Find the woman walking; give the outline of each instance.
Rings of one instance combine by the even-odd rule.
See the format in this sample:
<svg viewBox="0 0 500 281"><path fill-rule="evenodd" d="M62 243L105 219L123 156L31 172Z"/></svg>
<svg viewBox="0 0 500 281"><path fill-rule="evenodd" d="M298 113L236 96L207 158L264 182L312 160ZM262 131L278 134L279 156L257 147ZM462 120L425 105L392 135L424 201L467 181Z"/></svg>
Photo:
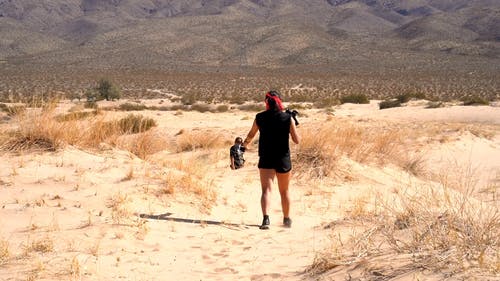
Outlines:
<svg viewBox="0 0 500 281"><path fill-rule="evenodd" d="M270 224L269 212L271 197L271 189L274 178L277 178L278 186L281 198L281 202L283 215L283 225L286 227L291 227L292 221L290 218L290 204L289 185L292 167L290 155L289 138L291 136L293 142L297 144L300 142L296 129L295 123L291 121L292 115L282 111L284 108L279 93L275 91L270 91L265 95L266 110L257 114L252 126L246 138L243 143L244 148L250 143L258 131L260 133L259 144L259 161L258 165L262 190L261 199L261 204L263 219L260 229L268 229Z"/></svg>

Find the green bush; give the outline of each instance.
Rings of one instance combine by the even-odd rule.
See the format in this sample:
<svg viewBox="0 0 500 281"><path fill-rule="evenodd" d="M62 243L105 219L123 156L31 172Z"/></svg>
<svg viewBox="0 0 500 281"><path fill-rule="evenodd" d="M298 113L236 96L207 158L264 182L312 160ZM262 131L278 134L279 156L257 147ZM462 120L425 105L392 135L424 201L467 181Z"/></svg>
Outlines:
<svg viewBox="0 0 500 281"><path fill-rule="evenodd" d="M364 94L349 94L351 95L342 96L340 100L341 104L349 103L358 104L368 104L369 102L369 101L368 97Z"/></svg>
<svg viewBox="0 0 500 281"><path fill-rule="evenodd" d="M119 88L110 81L106 79L101 79L98 83L96 90L100 97L109 101L110 100L120 99L121 95L121 92Z"/></svg>
<svg viewBox="0 0 500 281"><path fill-rule="evenodd" d="M477 96L468 96L462 99L464 107L465 106L484 105L488 105L490 104L489 101L481 97Z"/></svg>
<svg viewBox="0 0 500 281"><path fill-rule="evenodd" d="M145 132L153 127L157 126L157 124L155 120L151 118L143 117L145 116L139 115L130 114L125 117L119 120L118 122L118 126L122 133L134 134L135 133Z"/></svg>
<svg viewBox="0 0 500 281"><path fill-rule="evenodd" d="M390 108L399 107L401 106L401 102L397 99L392 99L394 100L386 100L379 103L379 108L380 110Z"/></svg>

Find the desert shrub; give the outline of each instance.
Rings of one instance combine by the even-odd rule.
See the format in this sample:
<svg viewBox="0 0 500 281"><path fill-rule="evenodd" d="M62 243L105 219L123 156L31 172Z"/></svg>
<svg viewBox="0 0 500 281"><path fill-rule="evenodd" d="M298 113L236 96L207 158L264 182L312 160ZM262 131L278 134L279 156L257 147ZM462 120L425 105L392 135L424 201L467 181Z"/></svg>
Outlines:
<svg viewBox="0 0 500 281"><path fill-rule="evenodd" d="M98 109L98 105L96 101L87 101L86 103L85 101L84 108L91 109Z"/></svg>
<svg viewBox="0 0 500 281"><path fill-rule="evenodd" d="M314 177L322 177L329 176L331 172L337 163L340 154L336 147L337 143L333 142L332 137L333 131L323 128L313 129L309 128L301 131L301 141L299 146L294 151L294 159L297 163L296 168L298 174Z"/></svg>
<svg viewBox="0 0 500 281"><path fill-rule="evenodd" d="M122 133L126 133L130 134L139 133L147 131L153 127L157 126L155 119L145 117L141 115L130 114L125 117L117 121L118 127Z"/></svg>
<svg viewBox="0 0 500 281"><path fill-rule="evenodd" d="M6 105L4 110L2 107L2 111L6 112L9 116L13 116L20 115L24 114L26 111L26 106L22 105L16 105L8 106Z"/></svg>
<svg viewBox="0 0 500 281"><path fill-rule="evenodd" d="M192 105L191 105L190 109L194 111L197 111L203 113L210 111L211 107L207 104L201 103L196 103Z"/></svg>
<svg viewBox="0 0 500 281"><path fill-rule="evenodd" d="M194 93L190 92L186 93L184 93L181 98L181 104L186 105L192 105L196 103L197 100L198 102L198 95Z"/></svg>
<svg viewBox="0 0 500 281"><path fill-rule="evenodd" d="M303 110L310 109L312 108L311 104L307 103L290 103L288 107L289 109L294 110L292 109L299 110Z"/></svg>
<svg viewBox="0 0 500 281"><path fill-rule="evenodd" d="M119 88L109 80L102 78L104 79L100 79L96 88L97 93L98 93L100 98L105 99L109 101L110 100L120 99L121 95L121 92Z"/></svg>
<svg viewBox="0 0 500 281"><path fill-rule="evenodd" d="M351 95L346 95L341 97L340 100L341 104L349 103L358 104L368 104L369 102L369 101L368 97L364 94L349 94Z"/></svg>
<svg viewBox="0 0 500 281"><path fill-rule="evenodd" d="M246 102L246 98L243 94L239 93L241 94L234 94L230 97L229 102L233 104L242 105Z"/></svg>
<svg viewBox="0 0 500 281"><path fill-rule="evenodd" d="M424 93L418 92L416 93L405 93L400 95L395 98L397 100L401 103L406 103L410 101L412 99L419 99L421 100L426 99L426 95Z"/></svg>
<svg viewBox="0 0 500 281"><path fill-rule="evenodd" d="M104 142L114 144L118 136L123 133L119 127L117 121L105 121L105 117L98 117L91 120L87 123L77 123L80 133L80 137L76 144L85 147L97 147Z"/></svg>
<svg viewBox="0 0 500 281"><path fill-rule="evenodd" d="M421 92L418 92L410 94L412 98L414 98L420 100L424 100L428 99L427 95L425 93Z"/></svg>
<svg viewBox="0 0 500 281"><path fill-rule="evenodd" d="M320 99L319 99L314 102L314 107L319 108L325 108L339 105L340 104L345 102L340 102L342 101L335 97L325 97ZM355 103L360 103L358 102L352 102ZM361 102L364 103L369 103L367 102Z"/></svg>
<svg viewBox="0 0 500 281"><path fill-rule="evenodd" d="M410 101L413 96L411 94L407 93L400 95L395 98L395 99L401 103L406 103Z"/></svg>
<svg viewBox="0 0 500 281"><path fill-rule="evenodd" d="M75 140L78 129L68 123L57 122L53 117L53 113L44 111L40 113L30 112L29 114L17 115L15 121L18 125L16 130L9 133L9 139L2 145L4 150L12 151L31 150L31 149L47 151L54 151L69 140Z"/></svg>
<svg viewBox="0 0 500 281"><path fill-rule="evenodd" d="M56 120L60 122L64 122L71 121L80 120L95 116L99 113L98 112L94 110L95 111L83 111L71 112L66 114L62 114L55 117Z"/></svg>
<svg viewBox="0 0 500 281"><path fill-rule="evenodd" d="M482 97L478 96L467 96L462 99L464 107L465 106L484 105L488 105L490 104L489 101Z"/></svg>
<svg viewBox="0 0 500 281"><path fill-rule="evenodd" d="M2 103L0 103L0 111L4 112L8 112L8 106L6 104Z"/></svg>
<svg viewBox="0 0 500 281"><path fill-rule="evenodd" d="M429 101L426 106L425 108L430 109L440 108L444 107L444 103L442 102Z"/></svg>
<svg viewBox="0 0 500 281"><path fill-rule="evenodd" d="M379 109L386 109L390 108L399 107L401 106L401 102L397 99L393 99L395 100L386 100L379 103Z"/></svg>
<svg viewBox="0 0 500 281"><path fill-rule="evenodd" d="M120 104L118 108L123 111L139 111L148 109L148 107L146 105L133 103L122 103L124 104Z"/></svg>
<svg viewBox="0 0 500 281"><path fill-rule="evenodd" d="M238 107L239 110L244 111L257 112L261 111L265 109L262 104L252 103L248 103L240 105Z"/></svg>
<svg viewBox="0 0 500 281"><path fill-rule="evenodd" d="M188 105L180 104L176 104L178 105L173 105L169 107L161 107L164 108L170 111L185 111L189 110L189 106Z"/></svg>
<svg viewBox="0 0 500 281"><path fill-rule="evenodd" d="M380 130L357 127L350 124L342 124L342 122L328 122L318 126L313 124L307 124L311 127L306 127L301 129L301 142L294 151L294 158L298 164L296 169L298 174L318 178L330 176L339 159L344 156L346 156L356 161L367 163L376 162L393 162L397 165L399 160L398 155L402 140L397 129L391 130Z"/></svg>
<svg viewBox="0 0 500 281"><path fill-rule="evenodd" d="M218 105L215 110L217 112L225 112L229 111L229 106L227 105L221 104L223 105Z"/></svg>
<svg viewBox="0 0 500 281"><path fill-rule="evenodd" d="M125 149L129 151L137 156L142 159L146 159L148 156L164 150L168 148L169 144L168 140L153 130L150 130L145 132L126 137L119 140L117 146L121 148Z"/></svg>

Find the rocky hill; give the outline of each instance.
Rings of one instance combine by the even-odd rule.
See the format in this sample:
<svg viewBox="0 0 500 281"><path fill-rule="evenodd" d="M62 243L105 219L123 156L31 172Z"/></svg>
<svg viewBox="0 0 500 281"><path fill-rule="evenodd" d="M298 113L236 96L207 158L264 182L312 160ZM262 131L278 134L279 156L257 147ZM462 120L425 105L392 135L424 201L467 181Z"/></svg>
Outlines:
<svg viewBox="0 0 500 281"><path fill-rule="evenodd" d="M89 68L148 68L157 69L187 67L282 67L310 65L331 65L356 64L363 65L367 62L405 63L411 61L418 65L425 65L436 60L445 62L453 59L494 62L491 67L495 69L500 56L500 2L496 0L235 0L49 0L0 0L0 62L6 65L57 66L77 66Z"/></svg>

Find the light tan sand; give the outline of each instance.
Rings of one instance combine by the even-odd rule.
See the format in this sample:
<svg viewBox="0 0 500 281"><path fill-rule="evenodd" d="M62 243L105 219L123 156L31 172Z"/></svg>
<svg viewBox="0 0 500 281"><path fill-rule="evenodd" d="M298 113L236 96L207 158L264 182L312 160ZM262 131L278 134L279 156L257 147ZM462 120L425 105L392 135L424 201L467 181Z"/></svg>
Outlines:
<svg viewBox="0 0 500 281"><path fill-rule="evenodd" d="M246 153L247 165L236 172L229 169L226 149L213 151L205 168L211 179L210 187L217 195L216 203L209 212L200 207L199 199L177 190L173 195L158 195L168 170L161 161L189 160L196 152L181 153L160 152L146 162L127 152L114 149L90 152L68 147L56 152L31 152L19 155L5 154L0 155L0 240L9 244L9 257L5 264L0 264L0 280L301 280L311 278L304 271L313 261L316 254L328 247L330 235L341 235L323 226L334 220L341 220L360 199L368 201L376 194L389 196L400 187L425 182L393 166L377 167L343 159L339 165L351 173L347 180L293 181L291 186L293 227L289 230L281 226L282 218L278 192L274 189L270 231L262 231L256 226L261 222L260 191L255 147ZM452 133L456 138L424 148L427 168L459 173L464 166L480 167L481 186L498 188L500 171L500 140L498 128L500 121L500 107L454 107L428 110L418 106L379 111L374 103L369 105L344 105L337 108L334 114L348 120L371 119L374 124L382 120L396 121L402 126L412 123L442 122L484 126L494 133L488 137L476 136L467 131ZM171 136L183 129L210 128L225 132L231 142L235 136L244 136L251 125L254 113L233 112L223 113L184 112L181 116L171 112L140 112L155 118L159 124L157 130ZM326 119L327 113L311 110L301 116L300 121L305 124ZM416 274L404 276L397 280L430 280L435 277ZM333 280L345 280L349 275L349 268L329 276ZM35 249L38 244L47 247L45 254Z"/></svg>

